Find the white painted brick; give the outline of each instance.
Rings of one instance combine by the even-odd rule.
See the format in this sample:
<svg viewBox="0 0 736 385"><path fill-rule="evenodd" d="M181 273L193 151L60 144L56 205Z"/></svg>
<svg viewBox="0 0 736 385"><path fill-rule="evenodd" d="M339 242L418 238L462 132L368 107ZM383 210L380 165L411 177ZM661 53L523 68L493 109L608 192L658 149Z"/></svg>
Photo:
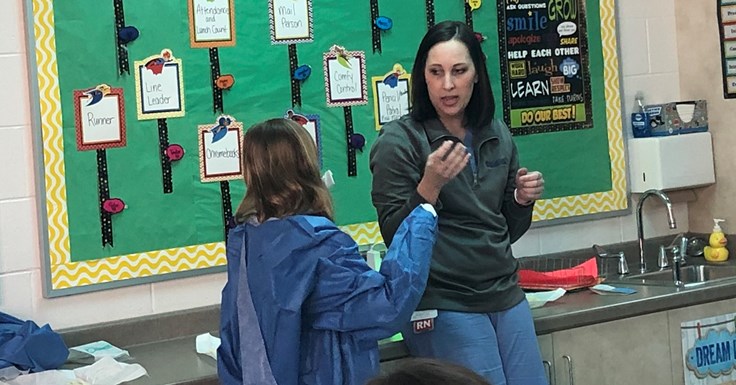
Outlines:
<svg viewBox="0 0 736 385"><path fill-rule="evenodd" d="M544 228L540 229L531 229L526 232L519 240L512 244L513 255L517 258L540 255L541 254L539 238L539 234L544 231Z"/></svg>
<svg viewBox="0 0 736 385"><path fill-rule="evenodd" d="M31 319L35 321L33 307L33 299L34 293L32 287L32 277L33 275L31 271L22 272L7 274L0 274L0 311L24 320Z"/></svg>
<svg viewBox="0 0 736 385"><path fill-rule="evenodd" d="M30 109L27 62L24 54L13 54L9 55L0 55L0 91L0 127L30 126Z"/></svg>
<svg viewBox="0 0 736 385"><path fill-rule="evenodd" d="M676 22L674 17L666 18L662 17L647 19L647 31L649 46L649 55L650 69L652 73L678 73L678 57L676 33Z"/></svg>
<svg viewBox="0 0 736 385"><path fill-rule="evenodd" d="M30 198L16 200L0 201L0 273L14 272L26 270L38 269L40 265L39 253L38 232L34 201Z"/></svg>
<svg viewBox="0 0 736 385"><path fill-rule="evenodd" d="M50 323L54 329L66 328L94 324L144 316L152 314L150 285L147 284L62 297L52 298L43 298L40 274L34 274L34 313L40 323Z"/></svg>
<svg viewBox="0 0 736 385"><path fill-rule="evenodd" d="M2 8L2 12L0 12L0 37L0 54L15 53L21 53L25 51L25 22L24 18L22 0L4 0Z"/></svg>
<svg viewBox="0 0 736 385"><path fill-rule="evenodd" d="M0 128L0 168L0 200L18 198L24 198L33 196L33 182L31 148L30 141L25 128Z"/></svg>
<svg viewBox="0 0 736 385"><path fill-rule="evenodd" d="M153 283L152 287L153 309L155 313L167 312L212 305L219 304L221 300L221 292L226 282L227 278L226 273L217 273L182 279Z"/></svg>
<svg viewBox="0 0 736 385"><path fill-rule="evenodd" d="M650 72L649 51L647 37L647 22L643 19L627 19L619 22L619 34L620 38L619 47L620 55L619 57L623 76L647 74Z"/></svg>
<svg viewBox="0 0 736 385"><path fill-rule="evenodd" d="M540 246L542 254L561 252L561 251L591 248L593 244L601 244L601 245L620 242L621 230L618 218L606 218L596 220L572 223L545 228L540 233Z"/></svg>

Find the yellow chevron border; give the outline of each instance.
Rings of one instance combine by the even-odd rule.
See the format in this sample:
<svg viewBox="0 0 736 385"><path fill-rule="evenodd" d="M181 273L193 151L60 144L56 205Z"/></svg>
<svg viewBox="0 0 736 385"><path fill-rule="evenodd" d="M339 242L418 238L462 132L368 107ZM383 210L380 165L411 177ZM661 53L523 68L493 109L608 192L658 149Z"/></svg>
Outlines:
<svg viewBox="0 0 736 385"><path fill-rule="evenodd" d="M69 227L66 196L62 116L55 39L55 28L53 12L53 0L33 0L35 54L37 65L44 164L44 170L49 259L51 290L58 290L177 272L220 266L226 263L224 242L215 243L111 257L97 260L81 262L72 262L69 237Z"/></svg>
<svg viewBox="0 0 736 385"><path fill-rule="evenodd" d="M603 52L605 94L606 106L606 118L611 166L612 189L609 191L541 200L536 203L533 215L533 221L571 217L581 215L599 213L625 209L628 207L625 168L625 159L620 104L620 97L614 0L600 0L601 37Z"/></svg>
<svg viewBox="0 0 736 385"><path fill-rule="evenodd" d="M341 226L340 229L349 235L360 245L366 245L384 242L383 240L378 223L377 221Z"/></svg>

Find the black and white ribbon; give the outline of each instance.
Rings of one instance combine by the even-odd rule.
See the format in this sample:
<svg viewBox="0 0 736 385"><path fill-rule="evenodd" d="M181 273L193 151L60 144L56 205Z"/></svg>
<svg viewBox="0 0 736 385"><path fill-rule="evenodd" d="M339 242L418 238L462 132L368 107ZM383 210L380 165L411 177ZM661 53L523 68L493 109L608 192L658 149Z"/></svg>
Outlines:
<svg viewBox="0 0 736 385"><path fill-rule="evenodd" d="M220 183L222 203L223 223L225 242L227 243L228 238L228 234L233 218L231 199L231 196L229 186L229 181L221 181Z"/></svg>
<svg viewBox="0 0 736 385"><path fill-rule="evenodd" d="M301 84L300 80L295 77L295 72L298 66L297 48L296 44L288 44L288 50L289 62L291 85L291 95L292 107L301 106L302 102L301 97Z"/></svg>
<svg viewBox="0 0 736 385"><path fill-rule="evenodd" d="M426 15L427 21L427 27L428 29L434 26L435 22L435 15L434 0L425 0Z"/></svg>
<svg viewBox="0 0 736 385"><path fill-rule="evenodd" d="M117 48L117 54L119 74L121 75L126 74L130 74L128 52L125 44L121 39L120 32L125 26L125 22L123 4L123 0L113 0L115 17L115 36Z"/></svg>
<svg viewBox="0 0 736 385"><path fill-rule="evenodd" d="M161 163L163 183L163 191L165 194L169 194L173 192L172 172L171 162L167 154L167 148L169 147L168 132L167 120L165 119L158 119L159 148Z"/></svg>
<svg viewBox="0 0 736 385"><path fill-rule="evenodd" d="M214 114L223 112L223 94L222 89L218 87L217 82L220 77L220 70L219 53L218 48L214 47L215 48L209 48L209 52L211 73L211 78L213 97L213 110Z"/></svg>
<svg viewBox="0 0 736 385"><path fill-rule="evenodd" d="M348 176L357 176L356 148L351 144L351 140L354 133L353 123L352 110L350 106L344 106L345 129L346 133L347 157Z"/></svg>
<svg viewBox="0 0 736 385"><path fill-rule="evenodd" d="M376 22L376 20L379 16L379 11L378 0L370 0L371 23L372 33L372 40L373 52L376 53L376 52L380 53L382 52L381 41L381 31Z"/></svg>
<svg viewBox="0 0 736 385"><path fill-rule="evenodd" d="M96 150L97 162L98 186L99 206L101 229L101 234L102 246L113 246L113 241L112 214L104 209L104 204L110 197L106 152L105 148Z"/></svg>
<svg viewBox="0 0 736 385"><path fill-rule="evenodd" d="M463 0L464 2L466 25L472 30L474 30L473 25L473 18L472 14L473 10L470 5L470 4L467 0Z"/></svg>

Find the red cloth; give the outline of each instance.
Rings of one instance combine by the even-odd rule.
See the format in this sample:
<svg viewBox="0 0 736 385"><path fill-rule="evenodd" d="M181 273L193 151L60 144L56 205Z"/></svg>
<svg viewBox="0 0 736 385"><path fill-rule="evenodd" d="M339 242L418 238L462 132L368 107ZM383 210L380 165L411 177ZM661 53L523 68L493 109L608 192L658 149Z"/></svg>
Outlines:
<svg viewBox="0 0 736 385"><path fill-rule="evenodd" d="M571 268L547 272L542 272L524 269L519 271L519 285L523 288L528 288L532 289L539 288L563 288L567 289L592 286L598 283L598 271L596 258L594 257L584 262Z"/></svg>

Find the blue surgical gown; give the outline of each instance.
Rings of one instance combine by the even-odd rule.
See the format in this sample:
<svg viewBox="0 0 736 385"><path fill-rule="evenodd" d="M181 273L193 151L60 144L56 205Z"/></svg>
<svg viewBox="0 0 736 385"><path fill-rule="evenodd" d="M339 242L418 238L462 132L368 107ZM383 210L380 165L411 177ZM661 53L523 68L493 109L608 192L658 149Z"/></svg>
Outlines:
<svg viewBox="0 0 736 385"><path fill-rule="evenodd" d="M362 385L379 371L378 340L396 334L401 323L408 322L425 288L436 230L436 216L418 206L404 221L397 232L378 272L371 270L358 252L356 243L326 218L319 216L299 215L267 221L258 225L240 224L230 232L227 245L228 281L222 292L221 317L221 345L218 351L218 374L222 385L253 384L301 385ZM239 318L239 305L249 290L257 322L245 322ZM269 369L265 375L256 357L249 358L259 344L265 348ZM260 334L248 341L240 341L241 328L260 328ZM241 271L246 271L248 286L239 285Z"/></svg>

